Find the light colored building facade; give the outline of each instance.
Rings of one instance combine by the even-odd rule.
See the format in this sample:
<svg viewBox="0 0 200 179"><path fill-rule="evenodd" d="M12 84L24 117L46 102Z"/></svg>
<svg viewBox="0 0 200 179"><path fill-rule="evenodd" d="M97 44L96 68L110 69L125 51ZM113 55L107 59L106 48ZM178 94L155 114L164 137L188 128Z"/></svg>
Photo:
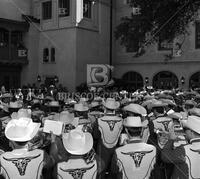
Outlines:
<svg viewBox="0 0 200 179"><path fill-rule="evenodd" d="M47 78L51 80L56 75L58 78L60 83L67 87L71 91L75 89L75 87L86 81L87 73L87 64L92 64L109 63L109 13L109 7L105 5L108 2L105 0L105 3L92 3L92 1L83 1L84 12L83 13L83 19L80 15L79 10L81 1L77 0L34 0L33 5L34 16L41 20L40 21L39 30L40 28L38 45L39 49L38 54L38 73L42 78L43 82ZM52 12L44 12L45 4L48 4L49 2ZM44 59L46 49L50 52L46 52L47 59Z"/></svg>
<svg viewBox="0 0 200 179"><path fill-rule="evenodd" d="M57 75L60 84L67 87L71 91L75 90L75 87L87 81L87 64L109 64L110 60L110 7L111 0L96 0L95 2L88 0L83 0L83 17L81 17L80 0L0 0L0 77L1 85L6 84L7 88L22 85L37 83L37 75L41 77L41 83L51 83ZM134 57L135 52L127 52L126 48L119 45L119 41L114 41L114 32L115 28L120 22L120 18L124 16L130 16L132 10L126 0L113 0L113 37L112 60L114 68L114 78L121 78L131 86L135 88L142 87L147 81L149 86L150 84L159 88L166 87L182 87L187 88L190 86L198 86L200 83L200 27L199 23L194 23L190 25L190 35L183 38L179 37L179 43L184 43L181 47L182 52L181 56L166 60L166 55L170 55L172 51L168 49L168 44L162 44L160 50L157 43L147 47L145 54L139 57ZM25 55L19 56L20 52L26 51ZM26 15L25 18L22 14Z"/></svg>
<svg viewBox="0 0 200 179"><path fill-rule="evenodd" d="M0 9L5 8L1 12L0 17L18 22L27 22L29 26L26 33L23 33L23 42L28 50L27 59L29 63L20 67L21 85L28 84L37 83L37 76L41 76L41 83L51 83L57 75L60 84L67 87L70 91L75 90L75 87L86 81L87 75L87 64L105 64L109 63L109 30L110 26L109 17L109 12L110 8L108 0L104 0L99 3L98 2L94 3L88 0L82 1L83 11L81 11L81 0L17 0L11 1L1 0ZM31 19L37 19L40 23L33 21ZM22 14L28 15L23 19Z"/></svg>
<svg viewBox="0 0 200 179"><path fill-rule="evenodd" d="M152 85L158 88L183 87L183 88L196 87L200 87L200 59L199 36L199 32L200 32L198 20L197 18L197 22L191 23L189 29L190 35L185 37L181 36L175 40L173 46L177 42L182 43L181 50L181 56L174 57L170 59L166 59L166 55L172 55L172 50L167 49L169 44L161 44L161 49L158 44L154 44L144 49L146 50L145 54L139 57L134 57L136 52L127 52L126 48L120 45L118 40L115 42L115 46L113 51L116 52L114 57L115 75L116 78L122 78L126 81L127 80L131 84L136 87L140 87L148 81L148 85ZM132 9L129 5L127 0L117 0L115 10L115 26L119 24L121 17L127 16L131 16Z"/></svg>

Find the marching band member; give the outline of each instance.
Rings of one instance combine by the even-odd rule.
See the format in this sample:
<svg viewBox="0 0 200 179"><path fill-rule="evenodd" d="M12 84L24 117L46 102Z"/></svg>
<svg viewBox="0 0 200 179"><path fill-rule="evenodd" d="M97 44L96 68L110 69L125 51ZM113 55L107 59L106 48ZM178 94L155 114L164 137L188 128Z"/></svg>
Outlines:
<svg viewBox="0 0 200 179"><path fill-rule="evenodd" d="M42 175L42 169L50 167L52 164L51 160L48 156L43 150L37 149L31 150L29 147L28 142L35 137L40 127L40 123L34 123L31 118L21 118L19 119L12 119L7 125L5 130L5 134L6 136L12 143L13 150L11 152L7 152L3 153L0 157L1 167L1 172L5 179L19 179L23 178L30 179L40 179Z"/></svg>
<svg viewBox="0 0 200 179"><path fill-rule="evenodd" d="M84 130L86 130L92 132L92 126L90 118L88 118L89 107L88 107L87 103L83 102L85 103L80 102L74 105L74 115L77 119L78 118L79 127L83 129Z"/></svg>
<svg viewBox="0 0 200 179"><path fill-rule="evenodd" d="M194 116L190 116L189 115L188 120L183 120L182 123L186 135L186 139L189 141L189 144L180 146L176 148L173 147L173 143L178 139L173 130L169 130L169 139L170 139L164 147L162 151L162 160L169 163L173 163L174 164L174 168L172 176L172 179L178 179L176 178L185 179L189 179L200 178L199 164L200 160L200 117Z"/></svg>
<svg viewBox="0 0 200 179"><path fill-rule="evenodd" d="M18 92L15 94L15 98L20 101L23 101L24 97L22 92L20 88L16 91Z"/></svg>
<svg viewBox="0 0 200 179"><path fill-rule="evenodd" d="M63 134L62 139L63 145L65 149L68 154L68 158L64 161L58 163L56 169L56 175L58 179L65 179L63 178L72 179L77 178L86 179L95 179L97 175L97 163L94 150L93 149L93 139L91 134L87 132L83 132L83 131L78 129L74 129L67 133Z"/></svg>
<svg viewBox="0 0 200 179"><path fill-rule="evenodd" d="M147 125L148 124L148 120L146 120L147 113L146 109L142 106L138 104L132 103L130 104L129 104L122 109L126 112L126 116L125 118L129 116L137 116L141 117L142 121L146 123ZM146 143L148 139L149 135L149 130L148 125L145 126L147 127L143 128L143 134L142 132L143 136L142 135L143 142L145 142ZM123 137L123 134L122 135Z"/></svg>
<svg viewBox="0 0 200 179"><path fill-rule="evenodd" d="M116 99L113 98L107 98L107 99L103 104L103 105L105 109L105 115L102 117L98 118L96 125L96 131L94 128L94 136L98 141L97 148L97 152L98 156L100 156L102 160L102 164L99 166L102 166L100 176L100 178L105 178L105 175L109 167L112 157L113 154L119 138L123 127L122 125L123 119L115 114L115 111L120 107L120 103L114 100Z"/></svg>
<svg viewBox="0 0 200 179"><path fill-rule="evenodd" d="M166 176L170 176L171 172L170 174L171 168L174 166L170 165L169 165L166 167L167 164L163 163L163 162L161 159L161 151L164 146L168 140L168 136L166 135L164 131L169 131L169 127L171 126L172 120L171 118L167 117L166 111L165 110L165 106L166 108L167 104L162 102L162 101L157 100L152 102L149 107L153 113L153 116L150 118L149 123L149 127L150 135L148 140L147 143L155 146L157 150L156 151L156 164L154 169L153 172L154 177L158 178L162 178Z"/></svg>
<svg viewBox="0 0 200 179"><path fill-rule="evenodd" d="M125 129L129 138L126 145L120 147L115 150L115 154L112 163L112 174L116 174L116 178L123 179L127 178L136 179L150 178L152 169L154 168L154 166L156 159L156 148L152 145L147 144L143 142L142 141L141 137L142 129L144 125L142 122L140 117L127 117L124 121L124 123Z"/></svg>

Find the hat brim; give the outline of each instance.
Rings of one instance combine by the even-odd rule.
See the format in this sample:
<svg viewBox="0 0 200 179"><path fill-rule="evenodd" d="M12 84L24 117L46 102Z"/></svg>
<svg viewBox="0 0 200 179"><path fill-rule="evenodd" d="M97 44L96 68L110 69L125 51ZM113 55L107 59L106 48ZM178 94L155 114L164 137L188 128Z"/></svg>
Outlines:
<svg viewBox="0 0 200 179"><path fill-rule="evenodd" d="M161 107L165 107L169 104L164 103L162 104L153 104L152 103L151 108Z"/></svg>
<svg viewBox="0 0 200 179"><path fill-rule="evenodd" d="M131 112L145 116L147 115L147 113L145 109L146 108L142 109L143 108L136 110L134 109L129 106L126 106L122 109L125 111Z"/></svg>
<svg viewBox="0 0 200 179"><path fill-rule="evenodd" d="M130 127L131 129L131 127L135 128L139 127L137 128L141 127L144 128L148 126L148 120L144 120L146 121L143 121L142 120L141 125L130 125L125 122L123 124L124 127Z"/></svg>
<svg viewBox="0 0 200 179"><path fill-rule="evenodd" d="M9 104L8 108L11 109L18 109L22 108L22 105L18 106L10 106Z"/></svg>
<svg viewBox="0 0 200 179"><path fill-rule="evenodd" d="M60 105L50 105L48 104L45 106L50 107L60 107Z"/></svg>
<svg viewBox="0 0 200 179"><path fill-rule="evenodd" d="M173 114L169 114L168 116L173 119L178 119L176 120L181 119L184 117L179 113L171 113Z"/></svg>
<svg viewBox="0 0 200 179"><path fill-rule="evenodd" d="M12 141L20 142L24 142L29 141L34 138L37 133L39 130L41 124L40 123L36 123L32 122L28 127L27 133L21 137L16 137L16 136L13 123L10 121L7 125L5 130L5 134L6 138L7 138Z"/></svg>
<svg viewBox="0 0 200 179"><path fill-rule="evenodd" d="M89 110L89 108L87 107L83 107L85 108L77 109L79 108L74 108L74 111L83 112L85 112Z"/></svg>
<svg viewBox="0 0 200 179"><path fill-rule="evenodd" d="M87 153L92 149L93 145L93 140L91 134L87 133L85 133L85 141L86 141L85 145L81 148L77 148L76 150L71 148L70 144L66 142L68 137L69 137L69 133L65 133L62 137L66 139L61 141L63 141L64 148L71 154L76 155L83 155Z"/></svg>
<svg viewBox="0 0 200 179"><path fill-rule="evenodd" d="M109 105L105 102L102 103L104 107L108 109L115 110L119 108L120 107L120 103L118 102L114 103L117 104L115 106L111 106Z"/></svg>
<svg viewBox="0 0 200 179"><path fill-rule="evenodd" d="M198 126L194 126L196 127L192 126L189 122L188 124L188 120L181 120L181 125L182 123L183 128L187 128L199 134L200 134L200 131Z"/></svg>
<svg viewBox="0 0 200 179"><path fill-rule="evenodd" d="M53 101L55 99L52 97L48 96L46 97L42 100L46 100Z"/></svg>

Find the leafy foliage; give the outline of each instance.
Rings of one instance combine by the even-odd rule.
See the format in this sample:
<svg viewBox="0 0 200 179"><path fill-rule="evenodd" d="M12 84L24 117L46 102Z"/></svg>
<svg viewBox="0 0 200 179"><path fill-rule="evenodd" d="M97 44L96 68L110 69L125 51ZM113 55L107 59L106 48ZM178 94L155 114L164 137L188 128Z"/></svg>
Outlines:
<svg viewBox="0 0 200 179"><path fill-rule="evenodd" d="M139 40L139 46L142 47L150 43L157 42L159 37L163 40L172 41L176 36L188 33L187 28L189 22L194 21L196 17L198 10L200 6L200 0L133 0L130 4L131 7L140 7L141 10L139 15L135 15L132 13L130 17L122 17L121 22L116 28L115 35L116 39L119 39L121 44L125 46L125 47L129 47L133 45ZM146 34L150 32L151 40L146 40Z"/></svg>

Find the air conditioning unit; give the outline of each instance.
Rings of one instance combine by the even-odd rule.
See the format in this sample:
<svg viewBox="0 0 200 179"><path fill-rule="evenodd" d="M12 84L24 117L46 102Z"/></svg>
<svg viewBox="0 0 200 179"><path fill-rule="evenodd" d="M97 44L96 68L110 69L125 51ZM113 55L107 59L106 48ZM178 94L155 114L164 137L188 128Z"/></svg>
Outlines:
<svg viewBox="0 0 200 179"><path fill-rule="evenodd" d="M19 49L21 50L18 50L18 57L26 57L27 55L27 50L23 49Z"/></svg>
<svg viewBox="0 0 200 179"><path fill-rule="evenodd" d="M59 8L59 15L66 15L67 13L67 8Z"/></svg>

